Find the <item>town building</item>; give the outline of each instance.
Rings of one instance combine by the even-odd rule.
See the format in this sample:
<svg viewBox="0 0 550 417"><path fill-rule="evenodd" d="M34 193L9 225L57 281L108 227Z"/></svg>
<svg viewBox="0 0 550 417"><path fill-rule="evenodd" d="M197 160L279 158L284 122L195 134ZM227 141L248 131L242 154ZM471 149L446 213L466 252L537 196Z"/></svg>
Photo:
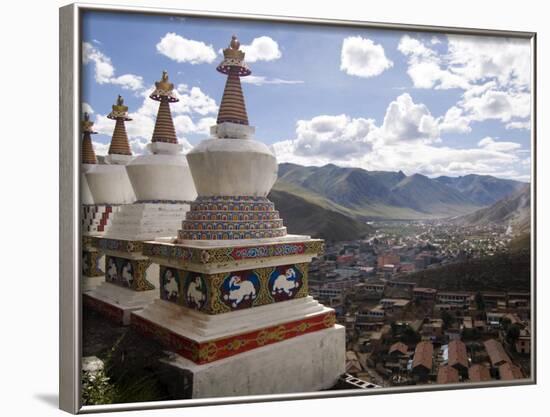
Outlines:
<svg viewBox="0 0 550 417"><path fill-rule="evenodd" d="M436 383L441 384L458 383L460 381L459 372L454 368L450 366L441 366L438 371Z"/></svg>
<svg viewBox="0 0 550 417"><path fill-rule="evenodd" d="M436 298L437 290L433 288L415 287L414 286L413 292L413 296L416 301L429 302L434 302Z"/></svg>
<svg viewBox="0 0 550 417"><path fill-rule="evenodd" d="M401 356L408 355L408 346L405 344L401 342L397 342L393 344L389 347L388 353L389 355L398 357Z"/></svg>
<svg viewBox="0 0 550 417"><path fill-rule="evenodd" d="M483 382L490 381L491 377L489 369L485 366L481 364L474 364L469 368L468 373L468 377L471 382Z"/></svg>
<svg viewBox="0 0 550 417"><path fill-rule="evenodd" d="M467 353L466 346L462 341L458 340L451 340L448 345L448 366L449 366L457 370L462 377L466 378L468 374L469 362Z"/></svg>
<svg viewBox="0 0 550 417"><path fill-rule="evenodd" d="M518 338L515 342L515 349L517 353L522 354L530 354L531 350L531 334L529 328L524 328L520 330L520 333Z"/></svg>
<svg viewBox="0 0 550 417"><path fill-rule="evenodd" d="M501 365L505 363L512 363L502 344L494 339L490 339L484 342L484 346L486 350L490 360L493 368L497 368Z"/></svg>
<svg viewBox="0 0 550 417"><path fill-rule="evenodd" d="M509 362L505 362L498 366L498 370L500 379L504 381L508 381L525 378L524 377L523 373L519 367Z"/></svg>
<svg viewBox="0 0 550 417"><path fill-rule="evenodd" d="M432 343L427 341L420 341L416 346L413 358L412 368L412 372L419 381L426 382L429 378L433 368L433 355L434 351Z"/></svg>
<svg viewBox="0 0 550 417"><path fill-rule="evenodd" d="M436 296L436 300L438 304L451 305L455 306L459 306L462 308L470 307L469 306L474 297L470 293L456 292L438 292Z"/></svg>

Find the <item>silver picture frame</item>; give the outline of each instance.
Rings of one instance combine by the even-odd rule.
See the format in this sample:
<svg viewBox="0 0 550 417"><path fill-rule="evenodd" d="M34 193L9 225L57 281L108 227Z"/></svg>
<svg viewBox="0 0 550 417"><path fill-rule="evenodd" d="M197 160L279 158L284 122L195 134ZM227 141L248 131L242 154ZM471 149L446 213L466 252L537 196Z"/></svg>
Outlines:
<svg viewBox="0 0 550 417"><path fill-rule="evenodd" d="M530 32L390 23L324 19L304 17L275 16L147 7L135 7L76 3L59 8L60 97L59 102L60 147L59 188L60 223L59 296L59 408L73 414L113 411L136 410L261 402L283 400L297 400L336 397L375 395L404 392L436 391L441 390L536 384L537 329L536 306L536 227L537 151L536 147L537 127L537 33ZM531 173L531 303L533 331L531 361L531 377L510 382L483 382L477 383L385 388L378 388L374 390L351 390L220 398L162 401L108 405L82 406L80 393L81 365L82 304L80 294L81 243L80 234L80 134L81 30L82 14L91 11L126 13L153 14L187 17L202 17L319 25L376 29L517 38L528 39L531 45L531 110L531 148L532 152Z"/></svg>

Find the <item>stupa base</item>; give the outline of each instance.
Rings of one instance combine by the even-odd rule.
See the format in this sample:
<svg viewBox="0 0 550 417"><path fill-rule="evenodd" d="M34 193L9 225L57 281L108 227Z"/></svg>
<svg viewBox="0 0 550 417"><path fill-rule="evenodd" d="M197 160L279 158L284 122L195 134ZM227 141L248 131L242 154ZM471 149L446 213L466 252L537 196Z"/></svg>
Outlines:
<svg viewBox="0 0 550 417"><path fill-rule="evenodd" d="M104 282L94 289L83 294L83 304L88 307L93 309L115 322L125 325L130 325L131 313L141 310L151 303L156 298L158 298L158 290L156 289L145 291L136 291L106 282Z"/></svg>
<svg viewBox="0 0 550 417"><path fill-rule="evenodd" d="M313 392L328 389L334 386L341 375L345 373L345 328L339 325L333 325L332 327L259 348L207 364L199 365L179 355L175 355L163 363L180 371L181 377L186 383L178 384L170 381L172 386L186 386L185 394L193 398L199 398Z"/></svg>
<svg viewBox="0 0 550 417"><path fill-rule="evenodd" d="M212 362L286 340L333 327L335 323L334 310L319 303L311 297L303 298L220 314L211 315L187 308L165 300L156 300L143 310L132 314L132 325L146 336L153 337L178 354L198 364L203 364Z"/></svg>
<svg viewBox="0 0 550 417"><path fill-rule="evenodd" d="M81 287L81 291L84 292L88 292L93 290L105 282L105 277L104 275L96 276L84 276L86 275L82 276Z"/></svg>

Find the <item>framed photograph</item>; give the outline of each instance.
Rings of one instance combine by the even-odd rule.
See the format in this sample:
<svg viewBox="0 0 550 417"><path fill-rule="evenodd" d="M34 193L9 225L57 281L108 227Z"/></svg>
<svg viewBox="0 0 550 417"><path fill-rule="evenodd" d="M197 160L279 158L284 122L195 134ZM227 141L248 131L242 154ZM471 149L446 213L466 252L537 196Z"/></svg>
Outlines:
<svg viewBox="0 0 550 417"><path fill-rule="evenodd" d="M486 387L535 383L535 287L536 33L161 9L72 4L60 9L60 409L75 413Z"/></svg>

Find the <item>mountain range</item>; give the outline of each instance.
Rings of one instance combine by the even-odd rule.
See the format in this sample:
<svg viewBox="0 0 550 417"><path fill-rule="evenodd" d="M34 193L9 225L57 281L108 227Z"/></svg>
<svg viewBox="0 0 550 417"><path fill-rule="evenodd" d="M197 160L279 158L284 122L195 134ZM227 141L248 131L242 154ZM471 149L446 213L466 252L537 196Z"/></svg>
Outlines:
<svg viewBox="0 0 550 417"><path fill-rule="evenodd" d="M419 174L407 176L401 171L368 171L363 169L339 167L331 164L319 167L283 163L279 165L279 177L273 188L273 192L285 193L286 197L293 196L298 197L304 202L318 206L326 210L337 212L361 221L390 219L401 220L444 218L460 216L490 205L519 191L526 183L483 175L470 175L458 177L443 176L432 178Z"/></svg>
<svg viewBox="0 0 550 417"><path fill-rule="evenodd" d="M514 233L527 233L530 229L531 199L530 186L526 184L519 190L507 196L488 207L483 208L469 214L455 218L453 221L461 224L476 225L499 224L506 224L511 225Z"/></svg>

